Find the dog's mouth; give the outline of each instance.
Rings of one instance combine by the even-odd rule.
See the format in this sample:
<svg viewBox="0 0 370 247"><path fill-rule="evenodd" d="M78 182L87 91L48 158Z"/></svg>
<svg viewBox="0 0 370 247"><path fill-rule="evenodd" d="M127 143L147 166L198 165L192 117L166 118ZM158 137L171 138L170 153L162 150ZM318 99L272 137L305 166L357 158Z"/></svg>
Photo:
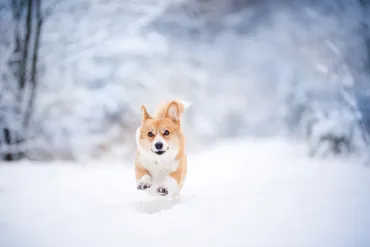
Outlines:
<svg viewBox="0 0 370 247"><path fill-rule="evenodd" d="M167 150L155 151L151 150L158 155L161 155L165 153L168 149Z"/></svg>

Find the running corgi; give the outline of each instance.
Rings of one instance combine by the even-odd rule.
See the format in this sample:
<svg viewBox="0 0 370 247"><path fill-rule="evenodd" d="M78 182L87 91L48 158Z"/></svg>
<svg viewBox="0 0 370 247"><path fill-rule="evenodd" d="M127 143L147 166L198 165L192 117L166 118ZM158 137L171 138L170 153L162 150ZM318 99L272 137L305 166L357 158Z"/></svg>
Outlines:
<svg viewBox="0 0 370 247"><path fill-rule="evenodd" d="M182 189L187 171L187 158L185 152L185 138L181 126L181 115L190 104L186 102L178 100L174 100L161 105L153 117L148 114L145 106L141 106L141 126L137 129L136 136L136 143L137 147L135 163L135 171L137 186L137 190L144 190L153 195L168 196L178 196Z"/></svg>

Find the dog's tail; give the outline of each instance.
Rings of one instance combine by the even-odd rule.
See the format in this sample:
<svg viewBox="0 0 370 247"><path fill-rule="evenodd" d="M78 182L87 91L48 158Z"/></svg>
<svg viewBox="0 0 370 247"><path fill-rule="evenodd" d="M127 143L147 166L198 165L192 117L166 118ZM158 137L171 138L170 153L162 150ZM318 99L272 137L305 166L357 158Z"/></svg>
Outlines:
<svg viewBox="0 0 370 247"><path fill-rule="evenodd" d="M160 118L165 116L167 108L168 108L169 104L173 103L171 102L176 102L179 108L180 112L181 115L185 110L189 108L191 104L190 102L183 100L177 99L175 100L168 101L160 105L160 106L157 110L155 116L155 118Z"/></svg>
<svg viewBox="0 0 370 247"><path fill-rule="evenodd" d="M176 101L179 106L180 112L182 113L187 109L190 107L191 103L187 101L183 100L173 100Z"/></svg>

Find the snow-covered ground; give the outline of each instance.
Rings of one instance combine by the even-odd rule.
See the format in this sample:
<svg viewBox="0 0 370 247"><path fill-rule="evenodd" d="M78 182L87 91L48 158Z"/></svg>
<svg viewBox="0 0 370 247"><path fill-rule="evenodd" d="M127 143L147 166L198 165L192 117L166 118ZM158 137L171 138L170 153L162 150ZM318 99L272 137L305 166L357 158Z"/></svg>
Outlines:
<svg viewBox="0 0 370 247"><path fill-rule="evenodd" d="M355 247L370 246L370 170L353 161L309 160L305 155L306 150L300 144L278 140L248 139L237 141L228 141L202 152L189 154L189 171L182 198L175 202L161 198L150 197L136 190L132 163L107 161L76 164L71 163L35 164L25 163L0 166L0 247L83 247L169 246L231 246L332 247Z"/></svg>

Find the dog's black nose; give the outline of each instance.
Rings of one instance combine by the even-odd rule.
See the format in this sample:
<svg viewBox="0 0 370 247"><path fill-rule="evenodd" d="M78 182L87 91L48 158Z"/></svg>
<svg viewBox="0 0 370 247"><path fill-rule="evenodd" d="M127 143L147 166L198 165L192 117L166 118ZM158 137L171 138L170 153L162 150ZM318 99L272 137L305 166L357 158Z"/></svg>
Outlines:
<svg viewBox="0 0 370 247"><path fill-rule="evenodd" d="M163 143L159 142L157 143L155 143L155 147L157 150L161 150L163 147Z"/></svg>

